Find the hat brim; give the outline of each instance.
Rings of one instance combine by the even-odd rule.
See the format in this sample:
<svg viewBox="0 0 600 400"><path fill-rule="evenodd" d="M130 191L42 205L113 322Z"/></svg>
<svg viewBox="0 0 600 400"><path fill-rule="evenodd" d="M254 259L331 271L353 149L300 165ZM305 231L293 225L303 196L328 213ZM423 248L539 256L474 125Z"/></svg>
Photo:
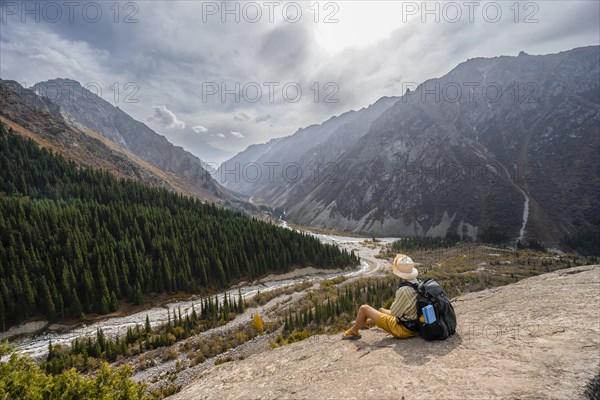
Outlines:
<svg viewBox="0 0 600 400"><path fill-rule="evenodd" d="M406 280L410 280L415 279L418 275L418 271L414 266L414 264L410 264L412 265L412 270L410 273L400 272L397 268L395 264L393 267L393 273L401 278Z"/></svg>

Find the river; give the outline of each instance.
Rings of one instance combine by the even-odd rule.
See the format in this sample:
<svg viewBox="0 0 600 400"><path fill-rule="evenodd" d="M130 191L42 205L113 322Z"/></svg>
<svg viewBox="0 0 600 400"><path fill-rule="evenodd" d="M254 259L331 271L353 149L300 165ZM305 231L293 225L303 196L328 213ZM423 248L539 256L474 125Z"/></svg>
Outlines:
<svg viewBox="0 0 600 400"><path fill-rule="evenodd" d="M168 321L168 310L180 310L183 316L191 312L193 304L197 311L200 311L200 297L192 297L187 300L168 303L126 316L114 317L60 332L51 332L47 331L40 334L21 337L13 342L18 351L25 353L35 358L44 357L47 353L48 345L51 340L53 344L70 344L74 339L95 335L98 329L102 329L108 337L125 334L128 328L139 324L143 326L147 315L153 327ZM227 295L231 295L231 299L237 299L240 291L245 299L251 297L262 291L262 293L296 284L305 281L316 282L342 276L348 278L371 274L377 271L383 262L374 257L378 252L378 246L366 246L363 242L365 238L318 234L307 231L319 238L322 242L336 244L349 250L354 249L361 258L361 264L359 269L348 271L325 272L316 274L311 270L308 275L291 276L284 279L278 279L274 276L228 290L217 295L220 301ZM398 239L396 238L380 238L380 244L386 244ZM291 229L283 221L282 226Z"/></svg>

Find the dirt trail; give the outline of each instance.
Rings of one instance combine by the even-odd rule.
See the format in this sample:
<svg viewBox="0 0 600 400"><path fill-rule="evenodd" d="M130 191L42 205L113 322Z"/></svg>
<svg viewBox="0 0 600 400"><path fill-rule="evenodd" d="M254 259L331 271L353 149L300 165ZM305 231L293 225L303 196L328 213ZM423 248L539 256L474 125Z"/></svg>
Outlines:
<svg viewBox="0 0 600 400"><path fill-rule="evenodd" d="M465 295L454 300L459 322L459 332L448 341L431 343L418 338L398 341L379 329L365 331L361 340L350 342L340 340L340 335L318 335L301 342L252 356L247 359L210 368L196 378L195 382L174 396L173 400L222 399L402 399L516 399L581 399L584 386L598 371L600 363L600 266L588 266L563 270L527 279L515 284Z"/></svg>

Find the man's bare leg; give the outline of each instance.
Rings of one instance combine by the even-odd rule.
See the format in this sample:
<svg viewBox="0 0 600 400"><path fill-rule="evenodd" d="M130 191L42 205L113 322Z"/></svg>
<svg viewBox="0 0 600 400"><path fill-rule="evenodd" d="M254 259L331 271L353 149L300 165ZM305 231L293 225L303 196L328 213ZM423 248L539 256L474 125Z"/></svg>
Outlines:
<svg viewBox="0 0 600 400"><path fill-rule="evenodd" d="M356 318L354 326L351 328L354 333L358 333L359 329L360 329L368 322L374 325L374 321L375 322L380 312L370 306L366 305L362 305L359 309L358 314Z"/></svg>

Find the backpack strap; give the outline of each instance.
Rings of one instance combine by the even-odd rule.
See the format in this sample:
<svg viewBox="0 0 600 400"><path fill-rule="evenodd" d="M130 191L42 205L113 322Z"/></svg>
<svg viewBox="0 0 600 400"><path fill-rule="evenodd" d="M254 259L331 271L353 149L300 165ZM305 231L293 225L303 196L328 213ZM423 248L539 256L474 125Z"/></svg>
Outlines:
<svg viewBox="0 0 600 400"><path fill-rule="evenodd" d="M399 318L401 317L396 317L398 324L403 326L409 330L415 332L420 332L419 325L419 319L411 320L403 320ZM409 286L413 288L418 294L418 288L421 282L422 281L418 281L418 283L414 283L404 280L400 282L397 290L405 286Z"/></svg>
<svg viewBox="0 0 600 400"><path fill-rule="evenodd" d="M414 283L407 281L404 280L399 283L397 290L405 286L409 286L418 291L419 284L422 283L419 281L418 283Z"/></svg>
<svg viewBox="0 0 600 400"><path fill-rule="evenodd" d="M420 332L419 324L419 320L407 320L409 321L402 320L398 317L396 317L397 321L397 324L404 326L407 329L414 332Z"/></svg>

